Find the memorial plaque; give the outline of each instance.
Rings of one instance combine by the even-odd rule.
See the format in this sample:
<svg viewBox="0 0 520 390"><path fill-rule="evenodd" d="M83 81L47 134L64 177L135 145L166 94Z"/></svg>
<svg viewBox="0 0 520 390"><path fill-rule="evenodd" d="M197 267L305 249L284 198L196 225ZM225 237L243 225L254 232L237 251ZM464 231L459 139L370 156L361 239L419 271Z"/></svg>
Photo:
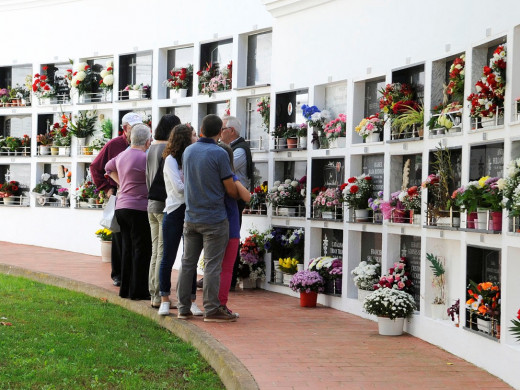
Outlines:
<svg viewBox="0 0 520 390"><path fill-rule="evenodd" d="M322 239L321 256L328 256L340 258L343 258L343 231L336 229L322 229Z"/></svg>
<svg viewBox="0 0 520 390"><path fill-rule="evenodd" d="M420 272L421 268L421 238L418 236L405 236L401 236L401 256L406 258L408 264L410 269L411 277L414 286L413 293L414 298L418 311L420 306L420 280L421 276Z"/></svg>
<svg viewBox="0 0 520 390"><path fill-rule="evenodd" d="M381 264L382 250L382 235L379 233L363 232L361 238L361 257L360 261L365 261L374 260Z"/></svg>
<svg viewBox="0 0 520 390"><path fill-rule="evenodd" d="M373 189L373 196L377 196L377 192L383 191L384 185L384 155L379 154L377 155L370 155L362 157L363 173L368 175L372 177Z"/></svg>
<svg viewBox="0 0 520 390"><path fill-rule="evenodd" d="M499 177L503 176L504 151L504 147L503 143L494 144L477 146L471 148L470 159L470 181L478 180L484 176Z"/></svg>

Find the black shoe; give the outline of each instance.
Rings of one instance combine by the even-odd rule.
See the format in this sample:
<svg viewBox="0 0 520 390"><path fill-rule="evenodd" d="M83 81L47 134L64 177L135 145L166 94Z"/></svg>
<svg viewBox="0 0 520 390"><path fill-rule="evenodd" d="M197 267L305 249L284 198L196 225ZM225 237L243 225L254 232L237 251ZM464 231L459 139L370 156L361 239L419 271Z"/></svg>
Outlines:
<svg viewBox="0 0 520 390"><path fill-rule="evenodd" d="M199 279L196 283L197 288L201 288L202 290L203 286L203 278Z"/></svg>
<svg viewBox="0 0 520 390"><path fill-rule="evenodd" d="M121 286L121 279L118 277L114 277L113 280L113 285L115 286L119 286L117 287Z"/></svg>

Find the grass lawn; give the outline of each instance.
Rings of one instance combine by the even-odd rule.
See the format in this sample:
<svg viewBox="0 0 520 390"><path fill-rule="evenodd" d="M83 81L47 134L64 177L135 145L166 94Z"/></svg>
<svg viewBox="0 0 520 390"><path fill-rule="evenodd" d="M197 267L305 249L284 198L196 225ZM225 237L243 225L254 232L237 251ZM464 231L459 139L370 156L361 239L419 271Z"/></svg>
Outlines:
<svg viewBox="0 0 520 390"><path fill-rule="evenodd" d="M78 293L32 281L27 279L0 274L0 348L0 389L13 389L223 389L223 385L215 372L195 349L149 319L107 302Z"/></svg>

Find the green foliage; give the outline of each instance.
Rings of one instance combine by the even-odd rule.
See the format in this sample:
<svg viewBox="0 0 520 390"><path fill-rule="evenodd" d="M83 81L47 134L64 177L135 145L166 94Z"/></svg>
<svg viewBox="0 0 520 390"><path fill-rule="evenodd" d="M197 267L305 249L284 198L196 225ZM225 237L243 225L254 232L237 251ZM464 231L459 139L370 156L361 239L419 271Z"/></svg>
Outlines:
<svg viewBox="0 0 520 390"><path fill-rule="evenodd" d="M413 127L415 125L419 129L423 128L424 120L424 110L422 105L419 105L417 110L410 106L406 106L407 110L392 121L392 127L398 130L399 133L402 133Z"/></svg>
<svg viewBox="0 0 520 390"><path fill-rule="evenodd" d="M109 140L112 139L113 131L113 126L112 122L110 118L108 118L104 120L101 125L101 129L104 138Z"/></svg>
<svg viewBox="0 0 520 390"><path fill-rule="evenodd" d="M85 138L92 135L95 130L95 126L97 119L97 111L80 111L79 115L75 116L75 121L69 121L70 133L78 138Z"/></svg>
<svg viewBox="0 0 520 390"><path fill-rule="evenodd" d="M428 261L430 261L430 267L435 277L440 277L445 274L445 270L444 266L440 261L435 255L431 253L427 253L426 256Z"/></svg>
<svg viewBox="0 0 520 390"><path fill-rule="evenodd" d="M12 326L2 326L0 341L0 382L5 389L154 389L220 389L224 388L215 372L193 347L183 342L151 320L110 303L105 299L99 299L21 278L0 275L0 295L2 299L0 316Z"/></svg>
<svg viewBox="0 0 520 390"><path fill-rule="evenodd" d="M513 325L509 329L512 335L520 342L520 321L516 319L515 319L511 321Z"/></svg>

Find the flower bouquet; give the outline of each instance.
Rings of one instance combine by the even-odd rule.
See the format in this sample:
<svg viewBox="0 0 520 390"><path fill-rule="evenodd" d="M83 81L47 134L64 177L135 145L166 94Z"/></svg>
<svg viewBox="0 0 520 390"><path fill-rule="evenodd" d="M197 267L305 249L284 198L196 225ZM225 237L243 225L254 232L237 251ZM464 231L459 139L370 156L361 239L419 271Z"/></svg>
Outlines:
<svg viewBox="0 0 520 390"><path fill-rule="evenodd" d="M500 317L500 305L501 301L500 296L500 286L492 282L483 282L478 284L471 280L470 280L467 289L467 293L469 298L466 302L466 308L469 309L469 321L472 327L489 334L493 336L497 335L496 323ZM476 316L476 322L473 321L473 316Z"/></svg>
<svg viewBox="0 0 520 390"><path fill-rule="evenodd" d="M394 266L389 269L387 274L380 277L378 282L374 286L375 290L382 288L386 288L405 291L405 292L412 293L413 289L413 284L411 280L411 276L407 262L405 257L401 257L399 261L394 263Z"/></svg>
<svg viewBox="0 0 520 390"><path fill-rule="evenodd" d="M279 258L278 262L280 270L284 273L294 275L297 271L297 266L299 263L298 259L289 257L285 258Z"/></svg>
<svg viewBox="0 0 520 390"><path fill-rule="evenodd" d="M97 111L80 111L79 114L74 116L74 121L70 120L68 125L70 133L77 138L85 138L90 136L94 134L95 129L95 125L97 121Z"/></svg>
<svg viewBox="0 0 520 390"><path fill-rule="evenodd" d="M55 92L54 88L49 82L47 74L48 67L43 65L41 74L35 73L32 85L32 90L35 96L40 99L40 104L43 103L42 99L50 100L54 95L55 97ZM44 102L48 104L51 101Z"/></svg>
<svg viewBox="0 0 520 390"><path fill-rule="evenodd" d="M80 96L97 92L99 89L99 87L103 80L103 77L97 72L93 71L92 67L85 62L82 62L75 66L74 67L74 71L71 78L70 83L72 91L77 91ZM100 65L96 65L97 69L102 67Z"/></svg>
<svg viewBox="0 0 520 390"><path fill-rule="evenodd" d="M384 201L383 198L384 194L383 191L378 191L376 198L372 197L368 199L368 207L372 210L373 214L373 219L374 223L381 223L382 221L381 205L382 205Z"/></svg>
<svg viewBox="0 0 520 390"><path fill-rule="evenodd" d="M300 181L287 179L282 183L278 181L273 182L273 187L267 194L267 203L271 205L275 214L276 215L299 216L305 213L299 208L304 205L305 197L305 179L303 178L299 180Z"/></svg>
<svg viewBox="0 0 520 390"><path fill-rule="evenodd" d="M232 61L230 61L225 69L219 70L218 64L207 64L206 68L197 72L197 74L199 77L199 93L206 94L210 96L215 92L227 90L231 89L232 81Z"/></svg>
<svg viewBox="0 0 520 390"><path fill-rule="evenodd" d="M268 181L264 181L260 186L255 187L251 193L251 197L249 201L249 208L248 212L251 213L266 214L267 212L266 204L268 187L267 182Z"/></svg>
<svg viewBox="0 0 520 390"><path fill-rule="evenodd" d="M31 195L35 196L38 204L41 206L45 205L47 202L51 201L52 196L55 192L57 188L55 181L51 175L47 173L43 173L41 176L41 180L32 190Z"/></svg>
<svg viewBox="0 0 520 390"><path fill-rule="evenodd" d="M7 203L5 199L15 196L18 197L22 195L22 190L20 187L20 183L17 181L11 180L0 185L0 198L3 198L4 202L4 204L8 204Z"/></svg>
<svg viewBox="0 0 520 390"><path fill-rule="evenodd" d="M107 95L112 91L113 87L114 80L113 71L113 61L110 60L106 62L106 69L103 69L100 73L102 80L99 81L99 85L101 89L105 91ZM105 99L108 100L112 100L110 99ZM111 99L111 95L110 93L110 97Z"/></svg>
<svg viewBox="0 0 520 390"><path fill-rule="evenodd" d="M262 126L267 133L269 133L270 121L270 97L268 96L264 96L257 100L257 111L260 115L262 118Z"/></svg>
<svg viewBox="0 0 520 390"><path fill-rule="evenodd" d="M188 91L192 84L193 78L193 66L194 65L190 64L185 67L172 69L169 73L171 77L164 81L163 85L178 92L180 97L186 97ZM180 92L180 90L184 90Z"/></svg>
<svg viewBox="0 0 520 390"><path fill-rule="evenodd" d="M482 78L475 84L476 93L472 93L468 96L467 101L471 102L470 117L475 119L473 129L481 128L485 124L495 125L499 124L494 120L490 120L482 121L482 118L486 118L503 117L504 113L503 111L506 80L506 67L507 63L506 44L498 46L495 50L488 66L484 66Z"/></svg>
<svg viewBox="0 0 520 390"><path fill-rule="evenodd" d="M355 131L365 140L370 139L366 142L379 142L379 133L383 132L384 121L379 118L379 113L375 113L377 114L372 115L367 118L362 119L358 126L356 126ZM371 136L377 133L377 137L373 137Z"/></svg>
<svg viewBox="0 0 520 390"><path fill-rule="evenodd" d="M329 119L330 115L329 111L326 110L320 111L317 106L309 106L304 104L302 107L302 112L307 122L308 126L313 127L320 131L324 128L325 124Z"/></svg>
<svg viewBox="0 0 520 390"><path fill-rule="evenodd" d="M366 210L368 207L368 200L372 194L372 177L364 174L356 177L350 177L347 181L347 183L342 184L340 188L343 196L343 201L347 204L349 208L356 210ZM359 218L366 220L368 217L368 212L363 215L355 215Z"/></svg>
<svg viewBox="0 0 520 390"><path fill-rule="evenodd" d="M502 201L505 208L509 211L509 215L516 218L520 216L520 158L509 162L506 168L506 175L503 190L503 199Z"/></svg>
<svg viewBox="0 0 520 390"><path fill-rule="evenodd" d="M75 193L75 197L77 201L81 204L82 202L95 203L96 198L98 198L99 191L97 189L94 183L89 180L85 180L80 186L76 188Z"/></svg>
<svg viewBox="0 0 520 390"><path fill-rule="evenodd" d="M332 120L326 124L323 130L327 139L329 142L329 148L331 141L337 140L340 137L346 137L346 114L339 114L337 118Z"/></svg>
<svg viewBox="0 0 520 390"><path fill-rule="evenodd" d="M100 229L98 229L95 233L96 236L102 241L112 241L112 231L108 229L104 228Z"/></svg>
<svg viewBox="0 0 520 390"><path fill-rule="evenodd" d="M323 279L319 273L315 271L308 270L304 270L298 272L294 274L291 280L289 285L292 290L298 292L314 292L318 293L323 291L324 283Z"/></svg>
<svg viewBox="0 0 520 390"><path fill-rule="evenodd" d="M381 268L380 264L376 261L370 257L365 261L361 261L358 266L351 271L351 275L353 276L353 280L356 286L359 290L374 291L374 285L378 283L380 276Z"/></svg>
<svg viewBox="0 0 520 390"><path fill-rule="evenodd" d="M318 194L312 203L313 207L314 214L314 218L335 219L342 219L342 212L341 208L342 198L341 192L339 188L335 187L336 188L327 188L324 190L322 189Z"/></svg>
<svg viewBox="0 0 520 390"><path fill-rule="evenodd" d="M342 282L342 259L326 256L323 256L311 259L308 269L310 271L314 271L318 272L323 279L326 284L326 293L332 293L341 294Z"/></svg>
<svg viewBox="0 0 520 390"><path fill-rule="evenodd" d="M128 98L131 99L140 99L149 98L150 96L151 89L149 85L143 85L143 83L139 83L141 84L130 84L125 87L123 91L127 92L128 94Z"/></svg>
<svg viewBox="0 0 520 390"><path fill-rule="evenodd" d="M239 276L243 279L248 278L252 280L265 279L265 266L264 255L266 251L264 246L265 240L265 233L261 233L254 229L249 231L251 235L247 237L241 245L240 254L240 262L238 268Z"/></svg>

